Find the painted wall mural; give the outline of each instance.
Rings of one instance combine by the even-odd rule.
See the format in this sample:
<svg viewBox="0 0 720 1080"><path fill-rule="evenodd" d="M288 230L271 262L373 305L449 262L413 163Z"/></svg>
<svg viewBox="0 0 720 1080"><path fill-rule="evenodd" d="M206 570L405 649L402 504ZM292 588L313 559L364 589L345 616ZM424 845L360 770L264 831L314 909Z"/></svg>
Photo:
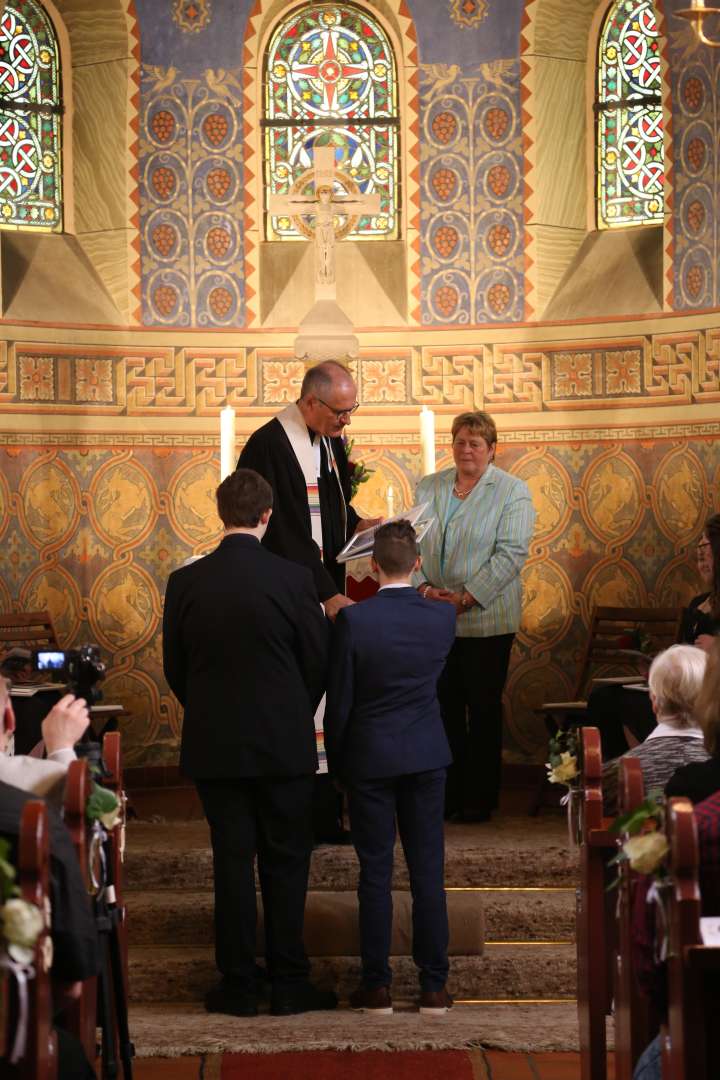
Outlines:
<svg viewBox="0 0 720 1080"><path fill-rule="evenodd" d="M523 312L524 231L522 213L523 188L522 143L519 95L519 65L515 62L500 62L461 74L456 66L442 65L421 68L420 86L423 118L421 148L421 227L423 324L442 325L519 320Z"/></svg>
<svg viewBox="0 0 720 1080"><path fill-rule="evenodd" d="M109 443L105 436L84 445L59 437L53 448L31 446L22 438L4 438L0 453L0 540L4 553L0 593L0 611L50 609L62 645L96 640L111 663L104 689L106 700L121 701L129 714L123 725L128 765L175 763L182 715L162 676L161 637L162 599L168 574L187 556L211 549L220 537L213 496L219 475L215 448L189 436L172 446L144 446L141 436L126 435ZM524 615L506 691L507 752L516 761L538 754L545 736L532 710L542 699L568 697L593 604L681 604L698 591L692 548L708 513L720 509L720 479L715 440L705 436L665 438L651 428L642 439L591 438L547 444L521 430L501 439L499 465L526 479L539 515L536 533L524 575ZM358 501L365 514L385 513L387 486L392 483L398 508L411 505L421 463L416 435L358 437L355 452L374 471ZM451 464L449 439L440 439L438 469Z"/></svg>

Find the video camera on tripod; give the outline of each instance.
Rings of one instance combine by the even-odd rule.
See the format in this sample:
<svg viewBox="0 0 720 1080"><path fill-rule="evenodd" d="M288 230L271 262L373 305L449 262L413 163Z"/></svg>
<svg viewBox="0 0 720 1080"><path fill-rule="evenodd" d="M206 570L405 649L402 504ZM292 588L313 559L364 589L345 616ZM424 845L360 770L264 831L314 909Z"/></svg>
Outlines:
<svg viewBox="0 0 720 1080"><path fill-rule="evenodd" d="M102 700L102 692L96 684L105 678L106 666L100 658L99 645L88 644L66 650L38 650L34 655L34 670L45 672L55 678L66 680L68 692L84 699L90 707Z"/></svg>

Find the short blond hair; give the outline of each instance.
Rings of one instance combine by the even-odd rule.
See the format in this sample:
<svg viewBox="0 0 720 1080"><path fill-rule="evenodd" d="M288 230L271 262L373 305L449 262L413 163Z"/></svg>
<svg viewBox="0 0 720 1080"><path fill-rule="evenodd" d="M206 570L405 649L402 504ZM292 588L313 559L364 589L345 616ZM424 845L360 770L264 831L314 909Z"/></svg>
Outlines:
<svg viewBox="0 0 720 1080"><path fill-rule="evenodd" d="M708 656L704 680L696 703L695 718L703 732L705 746L709 754L714 757L720 757L720 638L716 637Z"/></svg>
<svg viewBox="0 0 720 1080"><path fill-rule="evenodd" d="M649 689L655 701L657 718L679 729L684 729L697 726L696 707L706 669L707 655L703 650L687 644L675 644L658 654L651 664L648 677Z"/></svg>
<svg viewBox="0 0 720 1080"><path fill-rule="evenodd" d="M453 420L451 431L453 444L460 430L466 427L472 432L480 435L491 448L497 443L497 429L494 421L488 413L479 410L462 413Z"/></svg>

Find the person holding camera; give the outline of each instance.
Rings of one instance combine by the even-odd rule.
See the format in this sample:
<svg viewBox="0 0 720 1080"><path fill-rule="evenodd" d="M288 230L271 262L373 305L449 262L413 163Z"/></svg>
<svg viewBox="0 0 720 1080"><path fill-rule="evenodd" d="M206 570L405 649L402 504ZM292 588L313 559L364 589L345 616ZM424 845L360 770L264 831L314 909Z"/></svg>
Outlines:
<svg viewBox="0 0 720 1080"><path fill-rule="evenodd" d="M61 810L67 767L76 757L74 746L83 736L89 726L89 714L85 700L67 693L55 704L42 722L41 728L47 759L27 755L13 755L9 752L15 727L15 720L8 681L0 675L0 781L44 798L57 809Z"/></svg>
<svg viewBox="0 0 720 1080"><path fill-rule="evenodd" d="M205 997L206 1010L247 1017L257 1014L255 857L263 900L267 968L271 983L271 1013L279 1016L337 1006L335 993L319 991L308 981L309 965L303 943L304 910L312 843L311 812L314 776L318 763L313 716L325 688L327 661L327 626L310 570L277 556L260 544L272 514L273 492L266 480L252 469L237 469L217 487L217 507L226 532L218 548L197 562L172 572L168 581L163 618L163 654L166 679L184 709L180 769L195 782L210 827L214 869L216 962L223 979Z"/></svg>

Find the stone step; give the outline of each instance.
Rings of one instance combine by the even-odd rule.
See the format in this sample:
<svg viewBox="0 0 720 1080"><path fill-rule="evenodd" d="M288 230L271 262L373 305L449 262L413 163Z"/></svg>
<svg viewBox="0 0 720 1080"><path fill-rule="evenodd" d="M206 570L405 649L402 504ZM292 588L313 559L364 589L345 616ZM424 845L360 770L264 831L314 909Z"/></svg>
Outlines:
<svg viewBox="0 0 720 1080"><path fill-rule="evenodd" d="M457 999L481 1001L518 1000L553 1000L574 998L576 985L575 950L573 945L510 944L488 944L482 956L451 958L449 988ZM205 991L218 979L212 948L170 947L132 947L129 952L130 999L133 1003L200 1001ZM321 986L335 989L344 1001L358 984L360 976L360 963L358 957L334 957L313 960L311 977ZM411 957L395 957L393 961L393 996L399 1000L412 1000L418 993L417 971Z"/></svg>
<svg viewBox="0 0 720 1080"><path fill-rule="evenodd" d="M519 941L568 941L574 937L575 898L573 889L490 889L470 892L449 890L448 901L452 945L455 912L460 920L459 901L476 900L484 916L486 940ZM186 946L206 946L213 941L213 896L211 892L194 892L174 890L127 892L129 938L131 945ZM308 898L309 910L313 905L313 893ZM308 950L315 951L308 940Z"/></svg>
<svg viewBox="0 0 720 1080"><path fill-rule="evenodd" d="M494 821L483 825L448 825L446 831L446 886L451 887L485 887L498 886L528 888L547 886L574 886L577 872L577 856L567 850L567 828L561 818L527 817ZM125 887L134 890L188 889L194 892L212 888L212 858L207 827L204 822L175 822L171 824L134 823L129 826L125 867ZM352 847L321 846L312 853L309 888L313 890L352 891L356 888L358 872L357 858ZM393 885L394 889L407 889L409 884L404 858L398 846L395 862Z"/></svg>

